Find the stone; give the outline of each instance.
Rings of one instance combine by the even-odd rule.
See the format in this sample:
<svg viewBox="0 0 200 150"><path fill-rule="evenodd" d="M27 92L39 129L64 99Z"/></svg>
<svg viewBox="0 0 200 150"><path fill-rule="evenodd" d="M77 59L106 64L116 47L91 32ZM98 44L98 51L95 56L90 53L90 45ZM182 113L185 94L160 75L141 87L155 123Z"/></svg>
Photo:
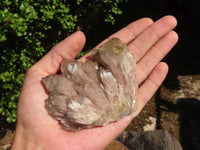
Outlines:
<svg viewBox="0 0 200 150"><path fill-rule="evenodd" d="M152 123L148 124L148 122L143 128L144 131L151 131L156 129L156 118L154 117L149 116L148 120Z"/></svg>
<svg viewBox="0 0 200 150"><path fill-rule="evenodd" d="M131 150L129 149L124 145L120 142L116 140L114 140L103 150Z"/></svg>
<svg viewBox="0 0 200 150"><path fill-rule="evenodd" d="M45 102L45 106L47 110L53 117L61 122L63 129L70 131L77 131L82 129L105 125L111 122L117 121L134 112L136 108L136 104L138 85L135 73L136 67L136 62L134 56L129 51L126 44L115 37L107 42L98 49L94 49L90 58L84 62L76 60L63 60L61 64L61 75L50 75L44 78L43 77L43 82L49 94L49 98Z"/></svg>
<svg viewBox="0 0 200 150"><path fill-rule="evenodd" d="M125 131L121 133L119 137L116 139L118 140L128 148L134 150L182 150L182 147L179 141L171 134L166 130L155 130L153 131L149 131L135 132L131 131L129 132Z"/></svg>

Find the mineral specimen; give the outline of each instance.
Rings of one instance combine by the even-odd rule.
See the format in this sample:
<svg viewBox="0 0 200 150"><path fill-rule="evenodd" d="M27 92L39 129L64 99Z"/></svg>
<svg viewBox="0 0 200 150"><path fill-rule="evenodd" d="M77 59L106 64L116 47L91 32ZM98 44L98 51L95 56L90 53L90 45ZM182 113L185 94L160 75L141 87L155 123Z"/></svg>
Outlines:
<svg viewBox="0 0 200 150"><path fill-rule="evenodd" d="M56 119L60 121L63 128L69 131L76 131L97 126L103 126L111 122L117 121L130 114L135 111L138 85L135 73L136 67L136 63L134 57L127 48L127 45L115 37L107 42L98 49L94 49L91 58L93 59L84 62L76 60L66 60L62 61L61 68L62 75L50 75L42 79L48 93L50 94L49 97L45 102L45 106L48 112Z"/></svg>

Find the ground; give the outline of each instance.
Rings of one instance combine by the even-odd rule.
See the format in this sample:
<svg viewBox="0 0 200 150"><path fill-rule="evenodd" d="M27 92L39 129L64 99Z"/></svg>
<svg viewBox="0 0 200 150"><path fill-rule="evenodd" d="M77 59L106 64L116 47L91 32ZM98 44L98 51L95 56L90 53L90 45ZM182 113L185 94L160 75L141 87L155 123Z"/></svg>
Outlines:
<svg viewBox="0 0 200 150"><path fill-rule="evenodd" d="M0 150L5 150L9 149L13 140L14 136L15 129L15 125L14 124L10 124L6 122L4 118L0 118Z"/></svg>
<svg viewBox="0 0 200 150"><path fill-rule="evenodd" d="M176 76L177 84L172 86L170 82L175 82L171 78L167 79L153 97L148 103L142 111L132 122L126 129L128 131L139 131L160 129L167 130L180 141L184 149L190 148L194 146L194 149L196 148L195 146L199 146L200 141L199 140L200 130L199 132L200 120L200 92L199 94L200 88L200 75L189 75L185 76ZM0 124L0 150L4 150L9 149L13 139L15 126L7 123L1 119Z"/></svg>
<svg viewBox="0 0 200 150"><path fill-rule="evenodd" d="M178 84L174 85L174 80L172 81L170 77L160 88L153 98L149 102L145 107L138 117L135 118L127 129L131 131L144 131L144 127L148 126L153 123L150 119L152 117L156 119L155 129L160 129L168 131L179 140L184 150L191 149L200 149L200 127L199 129L200 123L200 92L199 94L200 88L200 75L190 75L184 76L178 75L180 76L176 76L177 83ZM168 86L172 83L168 83L173 81L173 86ZM154 128L149 128L149 130L154 130Z"/></svg>

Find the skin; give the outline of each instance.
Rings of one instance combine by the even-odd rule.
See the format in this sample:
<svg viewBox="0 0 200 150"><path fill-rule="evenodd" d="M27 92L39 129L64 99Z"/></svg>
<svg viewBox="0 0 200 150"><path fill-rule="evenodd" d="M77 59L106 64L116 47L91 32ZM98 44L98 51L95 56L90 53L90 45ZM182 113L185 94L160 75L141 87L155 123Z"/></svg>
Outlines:
<svg viewBox="0 0 200 150"><path fill-rule="evenodd" d="M128 44L128 48L135 56L137 63L136 75L139 83L139 88L137 102L137 110L131 115L117 122L111 123L103 127L98 127L90 129L87 129L76 132L70 132L62 130L58 122L48 114L44 107L44 101L48 98L48 94L46 92L41 80L44 77L51 74L55 74L60 68L61 61L64 59L74 59L76 56L82 49L85 43L85 37L83 33L79 31L68 37L52 48L52 50L48 53L39 61L35 64L27 71L19 100L17 114L17 123L15 137L12 147L12 150L19 150L30 149L38 150L42 149L55 150L71 149L76 150L99 150L103 149L124 130L134 117L137 116L159 87L167 75L168 70L168 66L165 62L160 62L178 41L178 35L173 30L177 24L176 19L172 16L166 16L154 22L148 18L142 18L132 23L109 37L97 46L98 47L104 43L109 39L113 37L117 37ZM85 56L80 59L85 61L86 57Z"/></svg>

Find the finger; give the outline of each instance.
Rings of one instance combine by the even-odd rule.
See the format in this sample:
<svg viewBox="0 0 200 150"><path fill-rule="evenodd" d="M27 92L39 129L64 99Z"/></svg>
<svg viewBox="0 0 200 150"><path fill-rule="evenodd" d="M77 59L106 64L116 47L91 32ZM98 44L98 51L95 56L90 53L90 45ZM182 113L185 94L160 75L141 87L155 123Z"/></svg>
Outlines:
<svg viewBox="0 0 200 150"><path fill-rule="evenodd" d="M131 115L124 118L116 122L111 123L103 127L98 127L90 129L83 130L78 132L78 134L83 138L80 138L86 141L84 142L90 141L93 139L98 139L91 144L91 148L93 145L94 147L100 144L101 142L101 146L104 147L107 145L121 133L138 113L139 113L148 101L150 99L161 84L166 76L166 75L168 71L168 67L166 63L162 63L162 62L156 66L147 79L144 83L139 89L138 94L137 108L136 112ZM100 134L103 133L105 134Z"/></svg>
<svg viewBox="0 0 200 150"><path fill-rule="evenodd" d="M137 109L136 113L134 113L132 117L136 116L143 108L145 105L150 99L154 94L160 86L165 78L167 74L168 70L168 65L166 63L162 62L160 62L152 71L148 77L144 82L139 88L137 98Z"/></svg>
<svg viewBox="0 0 200 150"><path fill-rule="evenodd" d="M52 48L52 50L43 57L35 66L37 66L42 71L46 73L47 74L54 74L59 70L61 62L64 59L74 59L77 55L82 49L85 43L85 36L81 31L77 31L62 41Z"/></svg>
<svg viewBox="0 0 200 150"><path fill-rule="evenodd" d="M121 29L121 30L110 36L105 40L98 45L97 47L98 47L106 42L112 38L116 37L123 41L123 42L128 43L135 39L135 38L149 26L154 22L149 18L143 18L141 19L140 19L131 23L125 27Z"/></svg>
<svg viewBox="0 0 200 150"><path fill-rule="evenodd" d="M143 18L141 19L140 19L131 23L127 26L122 29L114 34L110 36L99 44L99 45L96 46L96 48L100 48L99 47L110 39L116 37L123 41L124 42L128 43L135 39L135 38L149 26L154 22L149 18ZM91 52L89 52L89 53L80 58L80 60L85 61L87 57L91 55Z"/></svg>
<svg viewBox="0 0 200 150"><path fill-rule="evenodd" d="M158 41L146 54L137 64L136 77L137 75L138 82L139 84L145 80L145 79L156 65L157 65L157 63L161 61L166 55L173 47L177 42L178 40L178 36L176 32L172 31L171 31Z"/></svg>
<svg viewBox="0 0 200 150"><path fill-rule="evenodd" d="M128 45L129 50L135 55L136 61L139 61L152 46L162 37L174 28L177 24L177 23L176 19L172 16L165 16L157 21L147 28L146 28L144 32L139 35L135 40Z"/></svg>

